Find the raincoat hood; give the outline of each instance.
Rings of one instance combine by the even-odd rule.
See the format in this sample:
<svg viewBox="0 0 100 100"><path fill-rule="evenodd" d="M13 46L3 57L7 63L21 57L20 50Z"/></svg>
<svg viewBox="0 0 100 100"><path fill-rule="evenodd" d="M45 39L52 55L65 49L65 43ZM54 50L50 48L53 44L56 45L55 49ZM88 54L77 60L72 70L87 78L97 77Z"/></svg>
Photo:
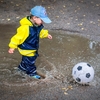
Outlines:
<svg viewBox="0 0 100 100"><path fill-rule="evenodd" d="M33 26L32 22L30 20L29 21L27 17L24 17L24 18L20 20L20 24L22 25L26 25Z"/></svg>

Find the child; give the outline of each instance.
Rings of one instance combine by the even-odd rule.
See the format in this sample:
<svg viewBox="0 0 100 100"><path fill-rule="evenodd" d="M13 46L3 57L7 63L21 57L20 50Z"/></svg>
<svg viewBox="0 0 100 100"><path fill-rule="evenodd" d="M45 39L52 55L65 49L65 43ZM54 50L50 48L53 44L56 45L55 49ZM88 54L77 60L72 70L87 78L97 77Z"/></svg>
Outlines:
<svg viewBox="0 0 100 100"><path fill-rule="evenodd" d="M19 51L22 56L22 60L19 66L17 67L21 70L24 71L30 76L34 78L38 79L42 78L37 74L35 63L35 61L38 55L39 43L39 37L42 38L46 38L46 37L50 39L52 39L52 37L48 32L48 30L45 30L43 29L44 25L43 27L43 22L46 23L51 23L51 21L48 17L46 11L46 9L44 7L40 6L35 6L35 7L31 9L31 15L24 18L20 21L20 26L17 30L17 33L12 37L10 42L9 45L10 48L9 48L8 52L12 54L17 47Z"/></svg>

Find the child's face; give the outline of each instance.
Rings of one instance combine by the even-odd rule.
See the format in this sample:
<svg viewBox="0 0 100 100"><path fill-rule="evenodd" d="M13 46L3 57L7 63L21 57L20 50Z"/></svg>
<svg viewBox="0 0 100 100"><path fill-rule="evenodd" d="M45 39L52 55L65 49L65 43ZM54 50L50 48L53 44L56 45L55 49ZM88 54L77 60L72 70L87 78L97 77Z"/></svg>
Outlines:
<svg viewBox="0 0 100 100"><path fill-rule="evenodd" d="M35 17L32 17L33 22L36 24L40 26L40 25L44 23L43 22L40 18L33 16Z"/></svg>

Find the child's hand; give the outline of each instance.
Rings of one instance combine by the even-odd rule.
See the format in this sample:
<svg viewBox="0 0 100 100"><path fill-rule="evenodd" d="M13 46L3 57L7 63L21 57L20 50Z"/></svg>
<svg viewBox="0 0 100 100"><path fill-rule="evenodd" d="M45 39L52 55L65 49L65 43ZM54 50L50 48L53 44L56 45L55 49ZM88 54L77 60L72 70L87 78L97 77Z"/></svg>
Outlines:
<svg viewBox="0 0 100 100"><path fill-rule="evenodd" d="M49 33L48 35L48 39L52 39L52 37Z"/></svg>
<svg viewBox="0 0 100 100"><path fill-rule="evenodd" d="M12 48L11 48L7 51L10 53L14 53L14 49Z"/></svg>

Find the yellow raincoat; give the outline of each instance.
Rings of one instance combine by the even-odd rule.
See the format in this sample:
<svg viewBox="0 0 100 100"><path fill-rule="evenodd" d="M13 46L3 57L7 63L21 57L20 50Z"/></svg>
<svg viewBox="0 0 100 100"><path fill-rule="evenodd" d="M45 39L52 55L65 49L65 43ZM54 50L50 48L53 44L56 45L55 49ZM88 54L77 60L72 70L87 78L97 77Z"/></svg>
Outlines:
<svg viewBox="0 0 100 100"><path fill-rule="evenodd" d="M12 37L10 42L9 45L10 48L14 48L15 50L17 47L21 55L28 56L34 56L38 49L38 45L37 47L36 43L39 44L39 40L37 43L36 40L37 39L39 38L37 37L42 38L46 38L48 35L48 30L44 30L43 27L38 30L38 25L37 27L33 25L29 19L27 18L29 17L27 17L23 18L20 22L21 26L18 28L17 29L17 33ZM31 44L31 49L30 46L26 46L29 45ZM32 41L32 43L29 42ZM34 30L33 28L34 26ZM31 36L32 34L32 38Z"/></svg>

